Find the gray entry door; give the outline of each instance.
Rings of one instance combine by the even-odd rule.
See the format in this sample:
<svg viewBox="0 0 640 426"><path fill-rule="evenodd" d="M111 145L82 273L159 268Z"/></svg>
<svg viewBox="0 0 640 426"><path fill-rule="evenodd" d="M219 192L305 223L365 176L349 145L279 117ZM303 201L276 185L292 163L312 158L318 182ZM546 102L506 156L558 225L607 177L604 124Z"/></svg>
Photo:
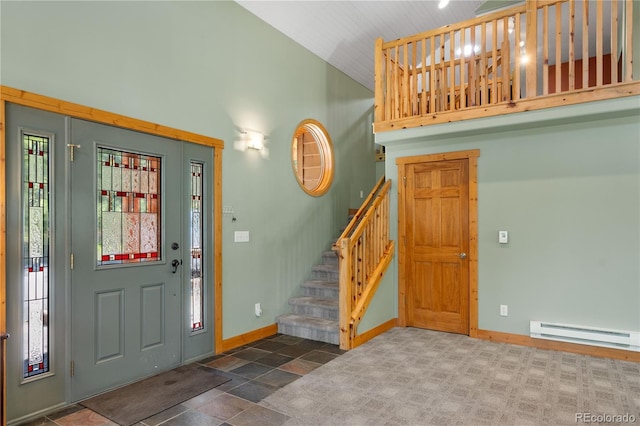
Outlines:
<svg viewBox="0 0 640 426"><path fill-rule="evenodd" d="M74 119L71 123L71 142L75 145L71 167L71 189L70 193L72 266L71 272L72 400L78 400L178 365L182 362L183 317L182 256L183 239L181 210L182 170L181 144L167 139Z"/></svg>

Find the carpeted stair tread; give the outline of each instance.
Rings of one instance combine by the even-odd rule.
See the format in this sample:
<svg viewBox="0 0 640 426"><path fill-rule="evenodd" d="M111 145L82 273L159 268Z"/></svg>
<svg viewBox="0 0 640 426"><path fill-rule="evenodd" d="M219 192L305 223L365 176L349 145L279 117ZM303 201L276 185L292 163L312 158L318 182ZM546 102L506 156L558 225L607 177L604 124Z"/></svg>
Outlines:
<svg viewBox="0 0 640 426"><path fill-rule="evenodd" d="M337 333L339 326L338 321L329 320L293 314L285 314L278 316L277 321L280 324L300 326L304 326L324 331L335 332Z"/></svg>
<svg viewBox="0 0 640 426"><path fill-rule="evenodd" d="M338 309L338 300L333 298L324 298L309 296L299 296L295 297L291 297L289 300L289 304L310 305L320 307L327 309Z"/></svg>
<svg viewBox="0 0 640 426"><path fill-rule="evenodd" d="M339 284L337 281L315 280L309 280L300 285L302 286L300 287L309 288L323 288L339 290Z"/></svg>
<svg viewBox="0 0 640 426"><path fill-rule="evenodd" d="M315 271L337 272L339 271L339 269L338 264L332 265L334 264L320 264L312 267L312 270Z"/></svg>
<svg viewBox="0 0 640 426"><path fill-rule="evenodd" d="M322 256L324 265L325 264L337 265L339 260L336 252L331 250L329 251L325 251Z"/></svg>
<svg viewBox="0 0 640 426"><path fill-rule="evenodd" d="M301 284L301 287L305 296L309 296L325 298L332 298L337 299L339 295L339 284L337 281L317 280L309 280Z"/></svg>

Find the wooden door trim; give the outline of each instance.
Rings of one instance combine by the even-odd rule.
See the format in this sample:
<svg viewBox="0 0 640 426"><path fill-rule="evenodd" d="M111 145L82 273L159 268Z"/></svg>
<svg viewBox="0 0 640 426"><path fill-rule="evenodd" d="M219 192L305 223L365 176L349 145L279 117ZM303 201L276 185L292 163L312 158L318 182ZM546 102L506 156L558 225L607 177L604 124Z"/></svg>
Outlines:
<svg viewBox="0 0 640 426"><path fill-rule="evenodd" d="M478 331L478 205L477 172L477 159L480 155L480 149L468 150L397 158L396 163L398 171L398 238L399 244L398 269L398 326L407 326L407 316L406 301L407 293L406 272L406 226L405 211L406 195L404 183L406 179L406 169L408 165L423 163L463 159L468 159L468 194L469 224L469 251L468 255L469 267L469 337L477 337Z"/></svg>
<svg viewBox="0 0 640 426"><path fill-rule="evenodd" d="M212 206L213 210L214 251L213 255L214 275L214 302L213 311L214 351L219 352L222 346L222 158L223 140L170 127L53 98L5 86L0 86L0 182L4 182L0 187L0 331L6 331L6 189L4 184L6 176L6 103L11 103L81 119L168 138L212 147L214 152L214 174L212 183L214 194ZM6 413L6 392L2 392L5 400L1 402L4 408L2 413ZM6 390L6 383L1 383L2 387Z"/></svg>

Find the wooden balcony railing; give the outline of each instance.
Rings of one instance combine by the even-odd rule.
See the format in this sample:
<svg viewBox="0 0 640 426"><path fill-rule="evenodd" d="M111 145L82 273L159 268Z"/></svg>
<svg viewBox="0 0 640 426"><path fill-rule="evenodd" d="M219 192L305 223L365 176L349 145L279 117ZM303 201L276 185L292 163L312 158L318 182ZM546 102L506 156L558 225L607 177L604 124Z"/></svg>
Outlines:
<svg viewBox="0 0 640 426"><path fill-rule="evenodd" d="M633 76L634 41L638 41L638 29L633 27L634 0L527 0L523 5L460 23L389 42L377 39L375 50L375 106L374 131L378 132L551 107L640 94L640 84Z"/></svg>
<svg viewBox="0 0 640 426"><path fill-rule="evenodd" d="M340 348L346 350L354 348L354 340L357 334L357 327L370 303L388 266L394 255L394 242L389 240L389 190L392 182L382 177L366 199L334 246L339 255L339 310Z"/></svg>

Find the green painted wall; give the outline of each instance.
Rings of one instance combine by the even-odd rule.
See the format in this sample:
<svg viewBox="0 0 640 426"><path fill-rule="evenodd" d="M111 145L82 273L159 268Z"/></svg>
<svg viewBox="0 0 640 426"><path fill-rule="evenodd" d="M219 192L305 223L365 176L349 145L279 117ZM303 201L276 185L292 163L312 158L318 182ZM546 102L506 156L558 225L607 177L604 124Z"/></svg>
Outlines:
<svg viewBox="0 0 640 426"><path fill-rule="evenodd" d="M0 83L9 86L210 136L223 139L223 204L234 207L235 223L230 216L223 216L223 339L273 324L277 315L288 311L287 299L294 294L346 221L348 208L359 207L361 189L366 195L377 181L372 130L373 93L232 2L48 2L4 2L0 3L1 30ZM319 119L329 131L335 151L335 181L330 191L322 197L311 197L299 189L290 164L290 142L297 123L307 118ZM244 127L265 133L269 157L261 158L257 152L240 152L233 148ZM251 243L233 243L233 231L250 230ZM253 314L255 302L261 302L264 314L259 319Z"/></svg>
<svg viewBox="0 0 640 426"><path fill-rule="evenodd" d="M386 175L393 180L397 175L396 158L434 153L474 149L481 149L478 161L479 229L479 325L481 329L528 335L530 319L637 331L640 327L640 100L635 97L486 119L473 120L428 128L376 134L376 142L386 145ZM397 186L392 187L392 224L397 224ZM509 245L497 244L498 230L509 230ZM498 316L500 304L509 305L509 317ZM397 257L387 275L397 276ZM393 297L389 302L397 304L397 279ZM397 226L392 226L391 237L397 239Z"/></svg>

